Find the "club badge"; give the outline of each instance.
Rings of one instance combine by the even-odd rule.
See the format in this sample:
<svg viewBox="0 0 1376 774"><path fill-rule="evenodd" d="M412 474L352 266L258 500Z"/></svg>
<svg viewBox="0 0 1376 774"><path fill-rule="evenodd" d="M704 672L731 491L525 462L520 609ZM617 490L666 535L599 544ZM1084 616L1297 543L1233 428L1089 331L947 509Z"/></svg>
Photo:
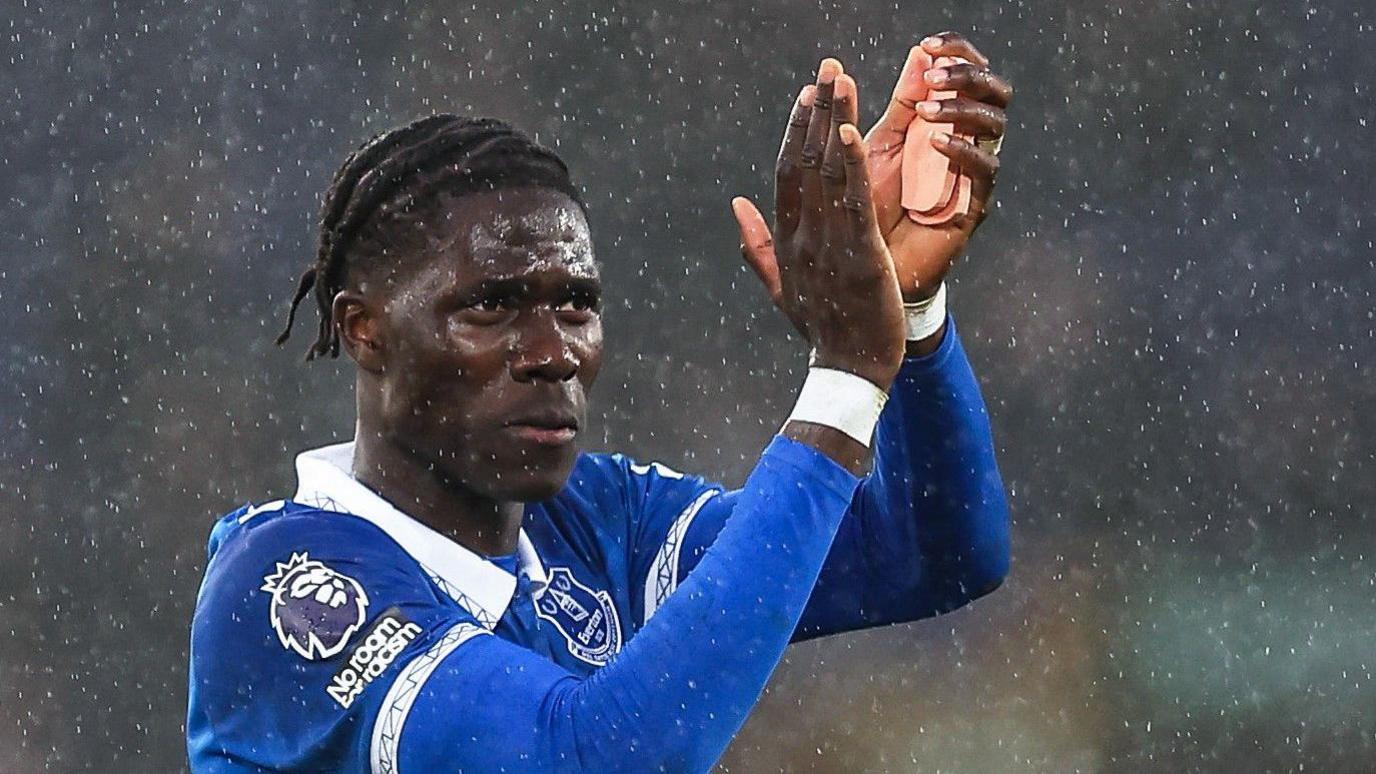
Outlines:
<svg viewBox="0 0 1376 774"><path fill-rule="evenodd" d="M302 552L293 554L287 563L277 562L275 572L265 576L261 590L271 593L270 622L283 647L309 660L327 659L341 652L351 637L363 625L369 600L363 588L356 580L340 573Z"/></svg>
<svg viewBox="0 0 1376 774"><path fill-rule="evenodd" d="M622 646L622 636L618 617L610 595L605 591L594 591L577 580L567 567L550 568L548 585L535 601L536 612L540 618L553 624L566 640L570 653L581 660L599 667L606 665Z"/></svg>

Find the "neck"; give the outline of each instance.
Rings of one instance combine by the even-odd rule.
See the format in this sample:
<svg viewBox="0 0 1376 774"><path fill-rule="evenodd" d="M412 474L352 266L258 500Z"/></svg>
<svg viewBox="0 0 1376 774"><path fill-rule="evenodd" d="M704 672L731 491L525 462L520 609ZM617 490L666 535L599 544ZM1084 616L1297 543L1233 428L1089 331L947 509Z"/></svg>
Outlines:
<svg viewBox="0 0 1376 774"><path fill-rule="evenodd" d="M487 556L511 554L516 551L524 507L520 502L498 501L481 495L443 475L433 463L388 442L380 432L366 430L361 421L355 433L354 477L403 512L468 549Z"/></svg>

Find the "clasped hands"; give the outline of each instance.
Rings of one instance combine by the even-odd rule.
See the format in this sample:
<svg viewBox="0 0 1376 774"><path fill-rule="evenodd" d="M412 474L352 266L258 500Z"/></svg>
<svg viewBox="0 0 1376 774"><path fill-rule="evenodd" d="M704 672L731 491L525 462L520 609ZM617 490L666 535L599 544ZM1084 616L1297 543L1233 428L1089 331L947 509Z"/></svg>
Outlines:
<svg viewBox="0 0 1376 774"><path fill-rule="evenodd" d="M921 301L933 295L987 213L999 165L997 156L958 136L938 135L931 140L937 151L955 162L971 183L970 211L940 225L923 225L908 217L901 203L902 161L909 126L916 118L954 125L954 134L982 139L1002 137L1013 89L1005 79L987 69L990 61L960 34L945 32L929 37L911 49L884 114L862 139L858 129L858 94L856 82L835 58L822 60L815 83L804 86L795 99L776 164L775 219L773 230L751 200L739 196L731 202L741 233L742 253L773 299L824 360L871 379L887 390L904 353L901 301ZM926 99L931 91L954 92L954 98L937 101ZM840 335L835 325L868 335Z"/></svg>

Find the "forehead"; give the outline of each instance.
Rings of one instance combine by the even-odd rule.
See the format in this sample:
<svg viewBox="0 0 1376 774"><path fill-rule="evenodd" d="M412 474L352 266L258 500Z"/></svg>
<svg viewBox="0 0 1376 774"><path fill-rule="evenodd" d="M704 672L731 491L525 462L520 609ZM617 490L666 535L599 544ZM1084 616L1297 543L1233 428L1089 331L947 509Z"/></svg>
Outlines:
<svg viewBox="0 0 1376 774"><path fill-rule="evenodd" d="M440 273L461 282L491 277L508 277L535 274L570 275L595 279L597 272L588 224L580 207L563 193L545 188L513 188L444 198L441 209L449 226L430 237L429 250Z"/></svg>

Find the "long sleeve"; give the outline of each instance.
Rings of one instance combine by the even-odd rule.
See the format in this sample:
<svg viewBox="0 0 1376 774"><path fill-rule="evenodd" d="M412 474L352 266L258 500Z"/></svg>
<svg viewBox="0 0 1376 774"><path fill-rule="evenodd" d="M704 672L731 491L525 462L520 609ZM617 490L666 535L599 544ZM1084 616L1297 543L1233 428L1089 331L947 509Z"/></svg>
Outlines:
<svg viewBox="0 0 1376 774"><path fill-rule="evenodd" d="M581 680L523 648L490 636L470 637L454 651L416 659L424 673L398 738L400 771L588 770L593 771L702 771L716 761L755 703L795 629L859 480L809 446L778 436L735 499L733 515L693 573L609 665Z"/></svg>
<svg viewBox="0 0 1376 774"><path fill-rule="evenodd" d="M877 429L873 470L862 482L825 566L796 636L801 639L877 625L914 620L953 610L998 587L1007 573L1010 557L1009 508L996 460L988 413L953 320L948 314L946 334L938 350L925 357L909 359L902 368Z"/></svg>
<svg viewBox="0 0 1376 774"><path fill-rule="evenodd" d="M1007 573L1010 552L1008 503L997 465L987 409L952 316L948 316L943 342L934 353L905 361L877 427L872 472L864 478L842 524L797 631L795 641L840 632L923 618L953 610L996 588ZM696 509L685 509L675 525L682 534L675 548L677 578L686 577L731 516L739 498L736 491L709 492Z"/></svg>

